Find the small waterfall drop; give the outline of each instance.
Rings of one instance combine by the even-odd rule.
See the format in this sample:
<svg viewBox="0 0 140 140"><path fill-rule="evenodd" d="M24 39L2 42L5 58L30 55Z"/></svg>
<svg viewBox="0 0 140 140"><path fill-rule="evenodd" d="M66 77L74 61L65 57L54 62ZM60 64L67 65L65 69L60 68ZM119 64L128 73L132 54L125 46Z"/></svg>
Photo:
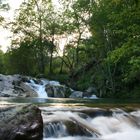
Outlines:
<svg viewBox="0 0 140 140"><path fill-rule="evenodd" d="M120 109L111 110L113 114L109 116L105 116L101 115L93 117L85 113L85 116L89 116L87 117L82 117L79 112L81 110L67 111L58 111L43 109L43 113L44 129L44 139L42 140L123 140L140 140L140 128L139 124L140 116L139 109L138 111L126 112ZM90 135L86 136L87 132L89 132L93 135ZM76 132L73 134L71 133L72 130ZM73 124L72 125L68 122L73 122ZM78 132L82 130L85 130L80 133ZM76 125L78 125L78 129L76 129ZM85 131L86 129L86 133L84 133ZM77 134L77 135L74 134L78 133ZM81 112L82 114L82 109Z"/></svg>
<svg viewBox="0 0 140 140"><path fill-rule="evenodd" d="M37 93L39 98L48 98L47 92L45 90L46 83L47 84L50 82L46 80L41 80L41 83L40 84L36 84L34 81L34 79L33 81L31 78L30 83L25 83L28 85L35 91L37 92L35 93Z"/></svg>
<svg viewBox="0 0 140 140"><path fill-rule="evenodd" d="M32 78L30 81L31 82L26 82L26 84L32 88L38 95L39 98L48 98L48 95L45 89L45 86L48 84L56 86L60 86L60 83L57 81L49 81L46 79L40 79L40 81L39 82L35 82Z"/></svg>
<svg viewBox="0 0 140 140"><path fill-rule="evenodd" d="M49 123L46 125L44 125L44 136L45 138L52 137L57 137L55 138L60 137L64 137L68 135L66 127L62 122L52 122L54 123Z"/></svg>

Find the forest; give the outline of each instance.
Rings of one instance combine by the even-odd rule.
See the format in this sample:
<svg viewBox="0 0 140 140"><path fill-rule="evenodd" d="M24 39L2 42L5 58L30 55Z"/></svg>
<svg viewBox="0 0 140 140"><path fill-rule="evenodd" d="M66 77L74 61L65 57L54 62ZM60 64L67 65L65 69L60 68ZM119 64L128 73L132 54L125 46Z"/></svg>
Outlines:
<svg viewBox="0 0 140 140"><path fill-rule="evenodd" d="M7 75L12 74L30 75L36 77L45 77L49 79L54 79L66 84L74 89L84 91L89 87L93 87L96 89L98 97L113 98L136 98L140 97L140 2L137 0L69 0L71 1L63 0L59 0L59 6L56 7L52 0L25 0L16 11L13 21L6 24L4 24L4 17L0 16L0 27L9 28L12 33L11 46L5 54L1 49L0 52L0 73ZM8 10L9 9L8 5L3 4L0 0L0 9Z"/></svg>

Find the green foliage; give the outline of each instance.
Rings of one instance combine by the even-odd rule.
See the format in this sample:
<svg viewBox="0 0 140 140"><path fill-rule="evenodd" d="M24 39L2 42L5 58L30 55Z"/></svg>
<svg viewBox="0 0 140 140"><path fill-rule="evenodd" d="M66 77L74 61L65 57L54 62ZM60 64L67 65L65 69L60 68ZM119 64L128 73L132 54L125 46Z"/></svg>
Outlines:
<svg viewBox="0 0 140 140"><path fill-rule="evenodd" d="M37 75L35 74L39 73L38 68L39 63L38 60L38 55L36 51L38 48L36 47L35 49L36 44L37 46L37 41L31 41L27 39L26 39L18 45L21 47L15 48L14 48L8 51L5 55L6 67L8 67L6 74L7 73L12 73L10 74L16 73L30 75Z"/></svg>
<svg viewBox="0 0 140 140"><path fill-rule="evenodd" d="M139 10L140 6L140 3L132 0L125 1L125 0L119 1L121 0L110 1L112 0L102 0L97 2L93 1L83 1L78 0L75 4L78 10L86 13L90 13L88 18L85 22L90 28L92 35L90 43L83 42L85 46L86 53L87 57L87 62L93 58L98 62L91 66L90 70L87 70L81 77L81 73L82 67L79 71L80 78L79 76L78 82L85 81L82 83L86 83L88 81L87 85L91 84L91 80L98 90L98 95L104 97L119 97L124 96L128 97L132 96L135 97L135 91L139 85L140 69L139 59L140 55L140 46L139 42L140 36L140 14ZM87 77L91 70L93 71L91 77ZM126 94L129 90L130 94ZM89 4L84 5L85 2ZM137 89L136 94L138 94ZM81 85L81 89L83 88ZM123 94L120 93L125 93Z"/></svg>
<svg viewBox="0 0 140 140"><path fill-rule="evenodd" d="M3 61L4 57L3 59L4 54L0 49L0 73L3 73L4 71L4 63Z"/></svg>
<svg viewBox="0 0 140 140"><path fill-rule="evenodd" d="M5 54L0 52L0 62L1 68L0 72L11 73L18 73L30 75L37 75L41 73L44 73L46 77L70 84L74 87L80 90L86 90L89 86L93 86L97 89L99 97L112 97L116 98L125 97L131 97L135 98L140 97L140 42L139 44L140 36L140 2L136 0L79 0L69 1L59 0L64 10L56 10L51 0L29 0L22 3L16 16L12 28L14 35L12 45L12 49ZM69 38L72 34L74 37L74 41L70 41L65 45L61 56L57 55L59 50L57 43L57 38L61 37L61 35ZM90 38L82 38L85 34L85 29L91 33Z"/></svg>
<svg viewBox="0 0 140 140"><path fill-rule="evenodd" d="M106 61L112 65L113 68L116 64L117 65L117 69L116 72L119 73L122 81L123 82L129 83L130 82L134 82L139 79L138 78L140 73L140 51L139 47L140 48L139 44L136 43L138 42L129 42L125 44L120 48L118 48L110 53L106 59Z"/></svg>

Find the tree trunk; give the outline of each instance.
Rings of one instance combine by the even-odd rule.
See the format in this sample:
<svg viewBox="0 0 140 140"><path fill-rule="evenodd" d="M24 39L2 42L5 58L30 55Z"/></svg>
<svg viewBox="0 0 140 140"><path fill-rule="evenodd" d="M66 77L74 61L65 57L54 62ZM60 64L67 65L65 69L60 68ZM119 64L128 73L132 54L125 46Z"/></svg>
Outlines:
<svg viewBox="0 0 140 140"><path fill-rule="evenodd" d="M51 75L53 72L52 68L53 60L53 48L51 51L50 61L49 72Z"/></svg>
<svg viewBox="0 0 140 140"><path fill-rule="evenodd" d="M61 63L60 70L59 74L62 74L63 70L63 67L64 63L62 59Z"/></svg>
<svg viewBox="0 0 140 140"><path fill-rule="evenodd" d="M37 2L38 1L35 1L39 15L39 39L40 53L40 61L39 72L43 74L44 74L45 70L44 57L44 48L43 44L42 40L43 42L42 37L43 36L42 29L42 15L41 10Z"/></svg>

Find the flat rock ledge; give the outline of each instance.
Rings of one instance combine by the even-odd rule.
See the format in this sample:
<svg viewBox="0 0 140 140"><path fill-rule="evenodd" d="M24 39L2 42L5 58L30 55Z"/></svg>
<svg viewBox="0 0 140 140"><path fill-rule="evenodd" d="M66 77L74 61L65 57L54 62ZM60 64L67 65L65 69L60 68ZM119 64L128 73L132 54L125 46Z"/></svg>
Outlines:
<svg viewBox="0 0 140 140"><path fill-rule="evenodd" d="M43 136L43 122L41 114L41 112L36 106L28 104L24 105L4 105L0 105L0 140L42 140Z"/></svg>

